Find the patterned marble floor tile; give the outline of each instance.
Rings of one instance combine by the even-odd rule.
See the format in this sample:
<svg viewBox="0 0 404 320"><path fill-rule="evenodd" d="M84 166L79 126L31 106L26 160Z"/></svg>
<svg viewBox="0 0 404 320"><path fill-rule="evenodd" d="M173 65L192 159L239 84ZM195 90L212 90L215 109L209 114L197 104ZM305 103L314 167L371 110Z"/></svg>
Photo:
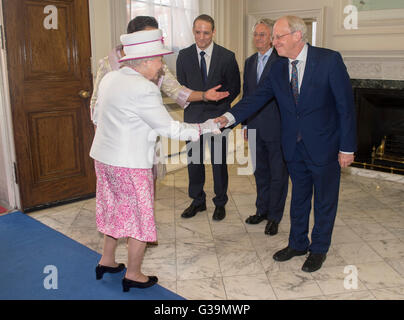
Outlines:
<svg viewBox="0 0 404 320"><path fill-rule="evenodd" d="M264 269L260 260L256 252L251 250L230 250L224 247L218 247L216 250L221 272L223 276L249 275L252 274L264 273Z"/></svg>
<svg viewBox="0 0 404 320"><path fill-rule="evenodd" d="M373 295L371 291L367 290L366 291L354 292L345 293L330 295L324 297L328 300L376 300L375 296Z"/></svg>
<svg viewBox="0 0 404 320"><path fill-rule="evenodd" d="M368 241L381 240L385 240L396 239L396 236L383 227L381 224L377 223L368 223L364 220L361 224L357 224L357 225L350 224L350 228L360 236L363 240Z"/></svg>
<svg viewBox="0 0 404 320"><path fill-rule="evenodd" d="M404 277L404 258L396 259L398 258L385 258L385 260L389 265L393 267L394 270L398 272L401 276L403 279Z"/></svg>
<svg viewBox="0 0 404 320"><path fill-rule="evenodd" d="M231 196L234 202L237 207L242 206L253 206L255 207L256 198L256 194L235 194ZM254 211L252 214L255 214L255 208Z"/></svg>
<svg viewBox="0 0 404 320"><path fill-rule="evenodd" d="M333 245L334 250L335 249L339 256L341 256L348 265L353 265L361 263L376 262L383 261L383 258L379 255L369 245L364 242L360 242L358 243L353 243L337 244Z"/></svg>
<svg viewBox="0 0 404 320"><path fill-rule="evenodd" d="M172 223L172 225L175 221L174 214L174 210L155 210L154 215L155 217L155 221L157 224L162 223Z"/></svg>
<svg viewBox="0 0 404 320"><path fill-rule="evenodd" d="M390 266L385 262L372 262L374 263L360 264L355 265L357 266L359 279L369 290L378 289L394 287L404 286L404 279Z"/></svg>
<svg viewBox="0 0 404 320"><path fill-rule="evenodd" d="M375 295L376 299L381 300L404 300L404 287L397 287L399 288L394 288L380 289L372 290L373 295Z"/></svg>
<svg viewBox="0 0 404 320"><path fill-rule="evenodd" d="M369 241L368 243L378 254L384 258L404 258L404 244L401 240L397 239L388 239L390 240Z"/></svg>
<svg viewBox="0 0 404 320"><path fill-rule="evenodd" d="M216 253L214 243L192 242L183 243L177 241L176 246L177 272L177 280L198 279L217 277L221 277L221 274L218 259Z"/></svg>
<svg viewBox="0 0 404 320"><path fill-rule="evenodd" d="M86 200L83 203L82 209L86 209L87 210L95 213L96 207L96 199L94 198Z"/></svg>
<svg viewBox="0 0 404 320"><path fill-rule="evenodd" d="M334 228L332 238L332 244L350 243L359 242L363 242L363 240L348 226L334 226Z"/></svg>
<svg viewBox="0 0 404 320"><path fill-rule="evenodd" d="M215 246L218 248L226 248L226 249L235 251L240 250L253 250L253 246L249 236L247 233L243 232L242 233L222 234L215 234L214 237Z"/></svg>
<svg viewBox="0 0 404 320"><path fill-rule="evenodd" d="M236 220L235 219L229 220L227 220L227 215L224 220L220 221L212 221L211 225L210 225L212 232L213 236L217 235L232 234L239 234L246 233L246 229L240 219Z"/></svg>
<svg viewBox="0 0 404 320"><path fill-rule="evenodd" d="M362 291L367 289L360 281L359 279L356 279L354 284L351 279L352 272L348 272L351 270L345 270L344 266L334 267L327 267L323 266L320 270L312 273L313 277L316 281L325 296L327 295L347 293L350 291ZM347 271L347 273L344 272Z"/></svg>
<svg viewBox="0 0 404 320"><path fill-rule="evenodd" d="M398 219L387 220L380 222L381 225L391 233L395 235L398 238L404 238L404 217L401 217Z"/></svg>
<svg viewBox="0 0 404 320"><path fill-rule="evenodd" d="M322 268L313 274L300 271L306 257L296 257L286 262L275 262L272 257L275 252L287 246L290 227L290 210L291 188L289 188L283 217L277 235L272 237L264 234L266 220L257 225L246 224L245 219L256 212L256 189L254 175L240 176L237 171L238 165L229 165L229 201L226 207L226 219L218 222L212 220L214 205L211 199L214 195L211 166L207 165L205 189L208 209L189 219L181 218L181 214L191 203L188 193L189 178L186 168L171 173L157 183L155 206L155 217L158 235L158 246L147 246L142 271L148 274L156 274L159 278L159 284L188 299L267 299L318 299L353 299L358 300L381 299L402 299L404 288L404 205L403 196L404 184L375 178L348 174L343 170L341 184L339 207L333 234L332 244ZM97 231L95 223L95 198L31 213L31 216L98 252L102 253L103 235ZM358 267L359 289L351 291L341 288L345 275L344 268L349 265ZM116 255L117 262L127 263L126 239L119 239ZM309 232L315 220L311 215Z"/></svg>
<svg viewBox="0 0 404 320"><path fill-rule="evenodd" d="M223 281L225 289L227 295L227 299L232 300L276 300L276 297L272 288L264 272L263 274L258 274L245 276L241 276L223 277Z"/></svg>
<svg viewBox="0 0 404 320"><path fill-rule="evenodd" d="M164 243L175 242L176 238L176 233L175 235L176 230L175 225L174 223L157 223L157 237L158 243Z"/></svg>
<svg viewBox="0 0 404 320"><path fill-rule="evenodd" d="M213 240L212 231L208 221L189 221L189 219L184 219L180 221L177 220L175 225L176 231L176 241L185 241L188 239L201 241L205 241L209 242Z"/></svg>
<svg viewBox="0 0 404 320"><path fill-rule="evenodd" d="M174 258L171 259L160 259L144 260L142 264L142 272L147 275L153 275L157 276L159 280L164 281L177 281L177 267L176 262Z"/></svg>
<svg viewBox="0 0 404 320"><path fill-rule="evenodd" d="M175 258L176 252L176 246L174 242L170 243L160 243L156 245L147 246L145 251L144 260L148 260L148 261L156 259L168 259L166 260L173 259L174 256Z"/></svg>
<svg viewBox="0 0 404 320"><path fill-rule="evenodd" d="M183 297L190 300L225 300L227 299L222 279L221 277L216 277L212 278L201 279L187 280L181 280L177 281L177 293Z"/></svg>
<svg viewBox="0 0 404 320"><path fill-rule="evenodd" d="M278 272L267 275L271 285L278 299L282 300L289 299L296 299L300 298L321 296L322 294L321 290L316 282L313 278L311 274L301 271L299 272Z"/></svg>

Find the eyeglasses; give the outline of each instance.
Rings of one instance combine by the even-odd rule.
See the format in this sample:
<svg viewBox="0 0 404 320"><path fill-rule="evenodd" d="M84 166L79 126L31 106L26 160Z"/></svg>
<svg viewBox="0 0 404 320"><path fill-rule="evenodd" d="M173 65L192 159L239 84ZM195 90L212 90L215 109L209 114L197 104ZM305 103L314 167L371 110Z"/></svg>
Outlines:
<svg viewBox="0 0 404 320"><path fill-rule="evenodd" d="M297 31L294 31L286 34L280 35L276 35L272 37L274 41L275 40L279 40L284 37L291 34L295 33Z"/></svg>
<svg viewBox="0 0 404 320"><path fill-rule="evenodd" d="M265 33L254 33L253 35L254 37L258 37L263 38L261 37L265 37L268 35Z"/></svg>

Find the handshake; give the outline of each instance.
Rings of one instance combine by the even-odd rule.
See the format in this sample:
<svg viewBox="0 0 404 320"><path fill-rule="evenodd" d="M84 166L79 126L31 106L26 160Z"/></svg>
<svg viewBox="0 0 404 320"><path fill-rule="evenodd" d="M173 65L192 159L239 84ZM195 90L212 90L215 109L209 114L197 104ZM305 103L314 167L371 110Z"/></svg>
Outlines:
<svg viewBox="0 0 404 320"><path fill-rule="evenodd" d="M214 119L210 119L202 123L199 124L201 132L201 134L210 133L216 134L220 134L221 132L219 123L214 122Z"/></svg>
<svg viewBox="0 0 404 320"><path fill-rule="evenodd" d="M203 134L210 133L217 134L221 134L221 128L225 127L228 122L227 118L223 116L213 119L209 119L206 121L202 123L198 124L193 124L194 129L198 129L199 133L197 136L193 136L191 140L195 142L195 141L199 140L199 136Z"/></svg>
<svg viewBox="0 0 404 320"><path fill-rule="evenodd" d="M221 130L219 129L226 127L226 126L229 122L228 118L223 115L214 119L210 119L200 124L201 129L203 133L209 133L220 134ZM206 130L206 132L203 131Z"/></svg>

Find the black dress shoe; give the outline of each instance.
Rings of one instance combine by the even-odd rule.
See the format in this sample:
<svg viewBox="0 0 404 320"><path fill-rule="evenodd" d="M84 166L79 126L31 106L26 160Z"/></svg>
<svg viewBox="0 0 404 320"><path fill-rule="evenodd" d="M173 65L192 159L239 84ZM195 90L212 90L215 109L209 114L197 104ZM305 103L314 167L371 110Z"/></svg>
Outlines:
<svg viewBox="0 0 404 320"><path fill-rule="evenodd" d="M212 219L213 217L213 220L215 220L219 221L224 219L226 214L225 209L225 207L221 207L217 206L215 209Z"/></svg>
<svg viewBox="0 0 404 320"><path fill-rule="evenodd" d="M206 205L204 202L204 204L197 206L191 204L188 208L184 210L184 211L181 215L181 217L186 218L190 218L196 215L196 213L200 212L201 211L205 211L206 209Z"/></svg>
<svg viewBox="0 0 404 320"><path fill-rule="evenodd" d="M98 264L95 270L96 272L96 279L99 280L103 278L104 273L117 273L122 271L125 269L125 265L122 263L121 263L116 267L109 267Z"/></svg>
<svg viewBox="0 0 404 320"><path fill-rule="evenodd" d="M144 289L150 287L154 285L158 282L158 278L155 276L148 276L148 279L150 279L146 282L139 282L127 279L128 278L123 278L122 281L123 292L127 292L131 289L129 288L137 288Z"/></svg>
<svg viewBox="0 0 404 320"><path fill-rule="evenodd" d="M250 216L244 221L248 224L258 224L264 220L265 220L265 217L257 214Z"/></svg>
<svg viewBox="0 0 404 320"><path fill-rule="evenodd" d="M301 256L306 254L307 252L307 250L302 251L298 251L294 249L287 247L277 252L273 255L273 259L277 261L281 262L289 260L295 256Z"/></svg>
<svg viewBox="0 0 404 320"><path fill-rule="evenodd" d="M274 235L276 235L278 232L278 226L279 224L274 221L268 221L268 222L265 228L265 232L264 233L271 236Z"/></svg>
<svg viewBox="0 0 404 320"><path fill-rule="evenodd" d="M322 265L326 258L326 254L317 253L310 253L308 257L302 267L302 270L306 272L314 272L320 269Z"/></svg>

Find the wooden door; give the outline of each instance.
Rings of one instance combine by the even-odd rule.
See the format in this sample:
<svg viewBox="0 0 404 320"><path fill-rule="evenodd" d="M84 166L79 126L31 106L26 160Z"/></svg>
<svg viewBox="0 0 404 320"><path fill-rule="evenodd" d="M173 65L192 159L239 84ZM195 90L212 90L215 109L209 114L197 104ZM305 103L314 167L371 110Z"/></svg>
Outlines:
<svg viewBox="0 0 404 320"><path fill-rule="evenodd" d="M90 42L88 0L3 0L3 7L10 93L17 164L17 176L23 211L88 197L95 194L95 174L92 160L89 153L94 133L90 120L88 107L90 98L86 97L91 93L92 87L90 60L91 53Z"/></svg>

